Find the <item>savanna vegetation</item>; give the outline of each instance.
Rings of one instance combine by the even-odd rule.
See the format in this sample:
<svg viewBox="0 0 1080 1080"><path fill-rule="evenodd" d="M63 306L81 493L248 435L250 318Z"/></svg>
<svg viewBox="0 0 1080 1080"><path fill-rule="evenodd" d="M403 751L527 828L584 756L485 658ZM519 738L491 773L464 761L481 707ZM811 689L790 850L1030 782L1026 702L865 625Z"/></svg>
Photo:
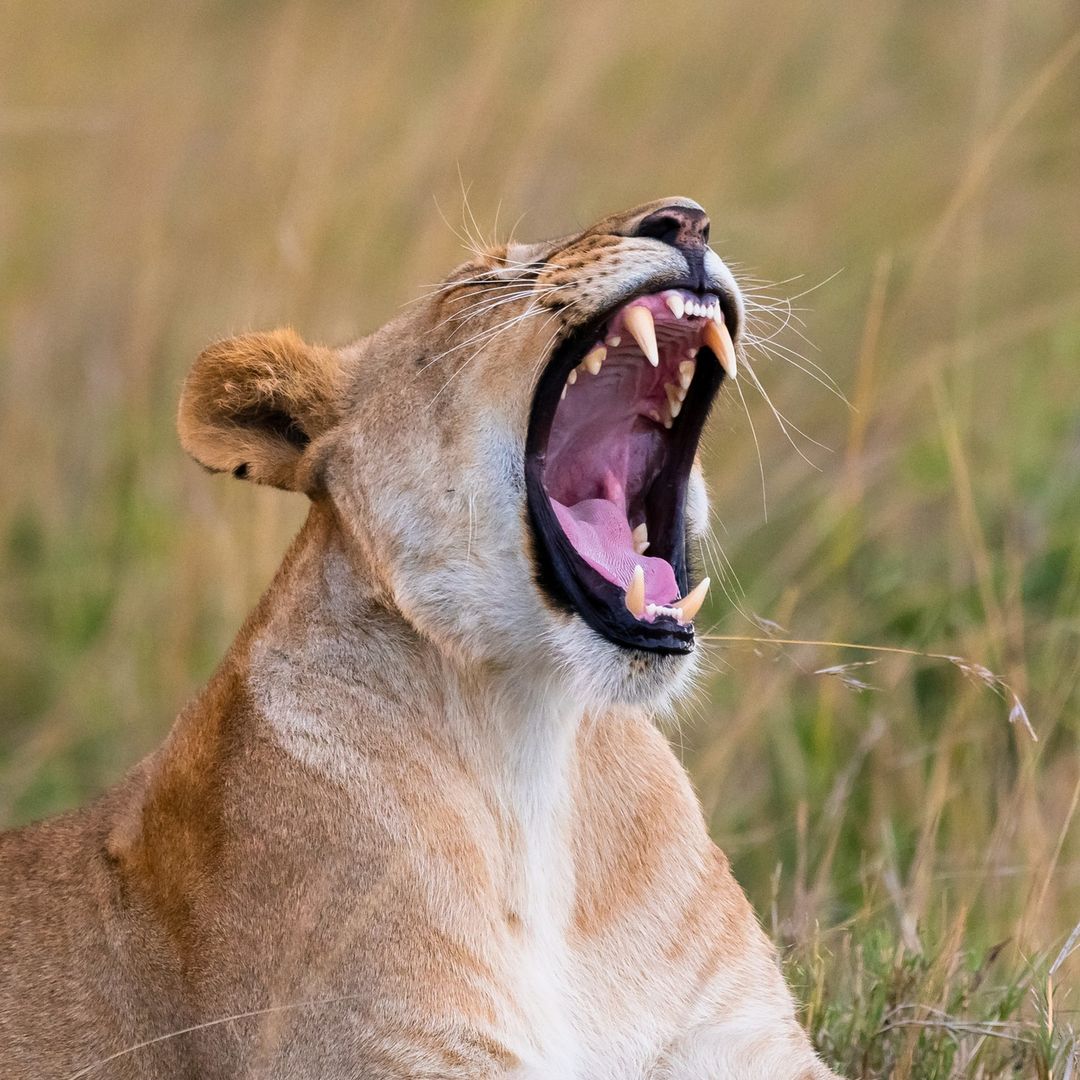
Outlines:
<svg viewBox="0 0 1080 1080"><path fill-rule="evenodd" d="M716 509L714 538L700 552L716 586L707 611L709 675L671 734L697 783L711 827L784 953L816 1043L847 1075L894 1078L1071 1076L1074 1072L1080 902L1080 142L1080 15L1071 0L859 3L415 3L35 1L0 6L0 826L18 824L93 797L161 739L178 709L207 676L271 574L304 509L297 498L204 475L180 452L173 427L179 384L190 360L212 338L292 322L309 339L338 342L371 330L462 258L461 236L557 236L619 207L667 194L690 194L711 210L715 247L736 266L755 310L746 372L713 421L706 462Z"/></svg>

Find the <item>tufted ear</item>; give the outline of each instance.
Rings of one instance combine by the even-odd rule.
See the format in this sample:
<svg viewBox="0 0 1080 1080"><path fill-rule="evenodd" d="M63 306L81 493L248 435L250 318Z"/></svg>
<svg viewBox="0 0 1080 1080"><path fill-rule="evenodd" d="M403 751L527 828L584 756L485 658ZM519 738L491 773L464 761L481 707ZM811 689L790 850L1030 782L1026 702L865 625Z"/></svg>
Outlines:
<svg viewBox="0 0 1080 1080"><path fill-rule="evenodd" d="M308 444L335 424L338 418L338 383L340 371L337 355L327 348L306 345L290 328L267 333L248 334L213 344L198 357L184 384L179 410L178 427L183 447L205 468L290 490L309 490L310 480L300 466Z"/></svg>

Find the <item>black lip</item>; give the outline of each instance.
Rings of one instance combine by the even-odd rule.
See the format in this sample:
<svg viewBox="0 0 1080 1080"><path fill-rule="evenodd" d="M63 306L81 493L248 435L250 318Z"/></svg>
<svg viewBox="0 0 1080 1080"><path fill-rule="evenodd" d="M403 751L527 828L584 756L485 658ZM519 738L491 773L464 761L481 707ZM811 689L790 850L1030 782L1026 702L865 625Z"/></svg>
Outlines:
<svg viewBox="0 0 1080 1080"><path fill-rule="evenodd" d="M567 375L579 364L615 310L639 296L670 289L690 289L690 284L666 282L648 284L623 297L594 319L570 334L556 349L540 377L532 403L525 452L525 472L527 503L539 586L561 607L582 617L587 624L615 645L662 654L686 654L694 648L694 629L668 616L660 616L650 623L635 619L625 607L623 590L604 578L580 558L559 524L544 485L548 439ZM663 529L650 538L651 549L671 563L682 596L688 588L689 556L685 526L687 482L702 430L725 374L709 350L703 346L664 468L651 486L648 499L650 521L662 521ZM711 285L691 291L719 294L726 319L731 299Z"/></svg>

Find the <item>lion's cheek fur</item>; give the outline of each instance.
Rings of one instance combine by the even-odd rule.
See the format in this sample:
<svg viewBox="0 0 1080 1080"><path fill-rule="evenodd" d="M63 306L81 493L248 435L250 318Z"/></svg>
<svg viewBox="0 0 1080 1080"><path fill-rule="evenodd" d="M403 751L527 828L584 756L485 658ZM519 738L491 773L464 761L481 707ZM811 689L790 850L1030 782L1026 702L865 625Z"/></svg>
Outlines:
<svg viewBox="0 0 1080 1080"><path fill-rule="evenodd" d="M639 704L665 712L687 687L696 668L696 657L636 654L609 643L578 618L544 596L535 584L536 573L524 496L521 440L506 428L490 422L485 430L464 432L456 443L435 445L419 436L406 453L373 453L378 437L359 429L347 436L351 452L340 456L329 481L330 496L365 568L416 631L465 663L522 668L541 683L559 685L592 708ZM703 528L709 509L699 474L691 485L691 524L696 532Z"/></svg>

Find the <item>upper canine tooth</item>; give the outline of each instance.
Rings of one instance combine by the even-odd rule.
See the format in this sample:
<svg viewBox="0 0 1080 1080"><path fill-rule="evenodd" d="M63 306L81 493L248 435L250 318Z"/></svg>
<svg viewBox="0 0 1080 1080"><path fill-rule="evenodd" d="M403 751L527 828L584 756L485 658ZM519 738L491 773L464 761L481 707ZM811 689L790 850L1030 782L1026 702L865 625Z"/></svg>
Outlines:
<svg viewBox="0 0 1080 1080"><path fill-rule="evenodd" d="M693 379L696 367L696 362L692 359L680 361L678 368L679 373L678 378L680 387L684 390L688 389Z"/></svg>
<svg viewBox="0 0 1080 1080"><path fill-rule="evenodd" d="M730 335L725 324L716 320L709 320L705 325L703 335L704 342L715 354L726 374L734 381L737 376L737 356Z"/></svg>
<svg viewBox="0 0 1080 1080"><path fill-rule="evenodd" d="M684 316L685 306L684 301L680 295L676 293L669 293L665 298L665 302L676 319L680 319Z"/></svg>
<svg viewBox="0 0 1080 1080"><path fill-rule="evenodd" d="M710 584L710 579L706 576L687 596L677 602L678 607L681 611L680 621L687 622L692 622L702 606Z"/></svg>
<svg viewBox="0 0 1080 1080"><path fill-rule="evenodd" d="M635 618L641 619L645 613L645 584L643 568L639 565L635 565L632 576L625 593L625 603L627 608Z"/></svg>
<svg viewBox="0 0 1080 1080"><path fill-rule="evenodd" d="M642 522L632 530L632 541L635 552L640 555L644 553L647 549L649 545L647 530L647 524Z"/></svg>
<svg viewBox="0 0 1080 1080"><path fill-rule="evenodd" d="M659 357L653 316L647 307L640 305L626 309L624 317L624 324L633 337L652 366L659 367Z"/></svg>
<svg viewBox="0 0 1080 1080"><path fill-rule="evenodd" d="M594 376L598 374L607 355L607 348L602 344L598 344L591 349L584 359L583 365L588 372Z"/></svg>

